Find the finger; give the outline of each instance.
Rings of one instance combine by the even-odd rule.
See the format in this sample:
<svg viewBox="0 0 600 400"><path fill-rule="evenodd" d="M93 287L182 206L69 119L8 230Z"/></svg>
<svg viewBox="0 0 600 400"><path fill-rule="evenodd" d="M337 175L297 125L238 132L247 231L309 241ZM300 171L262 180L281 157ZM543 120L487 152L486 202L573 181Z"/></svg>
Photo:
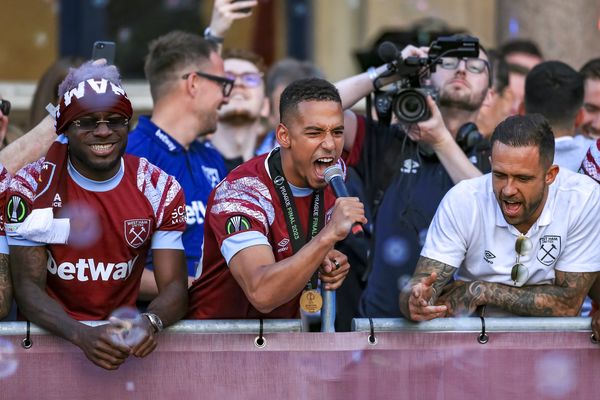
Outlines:
<svg viewBox="0 0 600 400"><path fill-rule="evenodd" d="M119 368L120 364L113 364L104 360L98 359L90 359L94 364L104 369L109 370L115 370Z"/></svg>
<svg viewBox="0 0 600 400"><path fill-rule="evenodd" d="M339 268L333 267L330 272L326 272L320 271L319 276L323 282L329 282L333 279L343 274L348 273L350 268L350 264L346 262L346 263L342 264L341 263Z"/></svg>
<svg viewBox="0 0 600 400"><path fill-rule="evenodd" d="M430 287L436 282L437 278L437 274L436 272L432 272L429 276L422 279L421 282L424 286Z"/></svg>
<svg viewBox="0 0 600 400"><path fill-rule="evenodd" d="M151 353L157 346L156 340L155 340L154 336L148 336L147 338L132 349L132 354L137 357L144 357Z"/></svg>
<svg viewBox="0 0 600 400"><path fill-rule="evenodd" d="M421 137L420 124L413 124L409 129L407 133L408 137L413 141L420 141Z"/></svg>
<svg viewBox="0 0 600 400"><path fill-rule="evenodd" d="M337 277L334 281L330 282L324 284L324 289L327 290L337 290L343 283L345 279L348 274L348 271L347 271Z"/></svg>
<svg viewBox="0 0 600 400"><path fill-rule="evenodd" d="M410 310L412 316L419 316L425 318L432 316L435 318L439 317L441 315L445 315L448 311L446 305L440 306L432 306L418 307Z"/></svg>
<svg viewBox="0 0 600 400"><path fill-rule="evenodd" d="M333 263L331 259L327 258L326 258L322 261L321 266L321 273L326 274L327 274L335 270L336 266Z"/></svg>
<svg viewBox="0 0 600 400"><path fill-rule="evenodd" d="M98 59L93 61L92 64L93 65L103 65L107 64L107 60L104 58L100 58Z"/></svg>
<svg viewBox="0 0 600 400"><path fill-rule="evenodd" d="M427 104L431 112L431 114L433 118L437 118L441 116L441 114L437 105L437 104L429 94L426 98Z"/></svg>
<svg viewBox="0 0 600 400"><path fill-rule="evenodd" d="M447 316L445 312L439 312L441 313L423 314L417 314L415 315L411 314L413 320L418 321L426 321L431 320L437 318L443 318Z"/></svg>
<svg viewBox="0 0 600 400"><path fill-rule="evenodd" d="M123 363L127 358L129 354L122 356L115 356L114 354L107 352L103 349L96 348L92 351L92 355L95 360L101 361L105 363L113 366L117 366Z"/></svg>
<svg viewBox="0 0 600 400"><path fill-rule="evenodd" d="M108 331L107 334L109 336L101 336L97 342L94 347L115 357L125 357L125 358L129 355L131 348L124 343L123 341L115 340L115 338L120 336L115 334L112 338Z"/></svg>

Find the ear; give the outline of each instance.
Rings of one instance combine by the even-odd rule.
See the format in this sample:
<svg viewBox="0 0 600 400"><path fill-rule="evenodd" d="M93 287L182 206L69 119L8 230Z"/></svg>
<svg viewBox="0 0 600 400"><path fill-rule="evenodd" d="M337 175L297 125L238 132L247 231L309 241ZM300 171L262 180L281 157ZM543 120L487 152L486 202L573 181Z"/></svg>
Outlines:
<svg viewBox="0 0 600 400"><path fill-rule="evenodd" d="M557 165L553 165L547 170L545 178L545 183L548 185L552 184L556 178L557 175L559 171L559 166Z"/></svg>
<svg viewBox="0 0 600 400"><path fill-rule="evenodd" d="M583 108L580 108L577 113L576 117L575 118L575 128L579 128L581 125L583 121L584 116L584 112Z"/></svg>
<svg viewBox="0 0 600 400"><path fill-rule="evenodd" d="M282 148L290 148L291 144L290 135L290 133L288 129L283 123L279 123L276 129L276 137L277 141Z"/></svg>
<svg viewBox="0 0 600 400"><path fill-rule="evenodd" d="M495 89L493 88L489 88L484 99L483 104L482 102L482 107L492 107L494 99L497 95L497 93Z"/></svg>
<svg viewBox="0 0 600 400"><path fill-rule="evenodd" d="M184 82L184 89L186 93L193 97L195 97L199 92L201 79L196 79L196 78L194 74L190 74L187 79L183 80Z"/></svg>
<svg viewBox="0 0 600 400"><path fill-rule="evenodd" d="M518 108L518 115L523 116L525 115L525 106L524 101L521 101Z"/></svg>
<svg viewBox="0 0 600 400"><path fill-rule="evenodd" d="M263 118L269 118L270 114L270 103L268 98L266 96L263 100L263 103L261 108L260 115Z"/></svg>

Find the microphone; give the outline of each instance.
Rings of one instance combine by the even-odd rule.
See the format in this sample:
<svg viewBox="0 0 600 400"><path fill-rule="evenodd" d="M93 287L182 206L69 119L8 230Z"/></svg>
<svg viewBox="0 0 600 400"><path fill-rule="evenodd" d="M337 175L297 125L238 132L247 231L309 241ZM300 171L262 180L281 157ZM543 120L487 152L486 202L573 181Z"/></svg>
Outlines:
<svg viewBox="0 0 600 400"><path fill-rule="evenodd" d="M393 43L389 41L384 41L386 42L381 43L378 49L378 55L384 62L388 63L392 63L402 59L401 54L397 47Z"/></svg>
<svg viewBox="0 0 600 400"><path fill-rule="evenodd" d="M345 197L350 197L347 189L344 182L342 170L340 166L336 164L329 167L324 171L324 178L327 183L332 189L336 197L336 198ZM354 236L360 236L364 235L364 231L362 225L356 222L352 226L351 231Z"/></svg>

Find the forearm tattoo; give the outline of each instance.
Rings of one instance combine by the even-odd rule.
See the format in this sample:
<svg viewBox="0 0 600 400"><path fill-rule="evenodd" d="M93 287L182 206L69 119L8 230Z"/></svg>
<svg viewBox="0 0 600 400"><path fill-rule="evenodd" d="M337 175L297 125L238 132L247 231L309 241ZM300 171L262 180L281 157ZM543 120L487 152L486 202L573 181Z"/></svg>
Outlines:
<svg viewBox="0 0 600 400"><path fill-rule="evenodd" d="M557 271L554 285L541 285L518 287L513 287L508 285L485 283L486 291L486 298L489 304L495 305L515 314L531 316L576 316L588 291L594 282L596 273L568 273Z"/></svg>
<svg viewBox="0 0 600 400"><path fill-rule="evenodd" d="M440 304L446 303L452 312L465 312L466 309L469 313L474 311L479 305L484 304L483 297L483 290L482 283L478 281L470 282L460 281L456 281L444 287L440 297Z"/></svg>
<svg viewBox="0 0 600 400"><path fill-rule="evenodd" d="M431 301L433 305L441 292L443 287L448 283L453 276L457 268L451 266L433 259L421 256L418 261L417 266L410 285L411 287L420 282L424 278L428 277L435 271L438 277L432 286L432 291L433 293Z"/></svg>

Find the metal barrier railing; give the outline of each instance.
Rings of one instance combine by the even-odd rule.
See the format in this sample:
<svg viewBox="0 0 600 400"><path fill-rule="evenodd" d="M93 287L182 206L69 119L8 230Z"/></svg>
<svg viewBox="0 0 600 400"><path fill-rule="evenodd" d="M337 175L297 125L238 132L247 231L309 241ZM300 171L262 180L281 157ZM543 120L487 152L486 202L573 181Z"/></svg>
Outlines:
<svg viewBox="0 0 600 400"><path fill-rule="evenodd" d="M368 332L373 329L377 332L410 331L443 332L447 331L456 332L476 332L482 330L482 320L478 317L470 317L466 318L442 318L421 322L414 322L399 318L372 318L372 324L368 318L353 319L352 330L360 332ZM591 331L591 318L587 317L506 317L498 318L490 317L485 319L485 327L486 331L507 332L530 331Z"/></svg>
<svg viewBox="0 0 600 400"><path fill-rule="evenodd" d="M262 330L263 333L286 333L301 332L301 320L295 320L274 319L270 320L263 320L261 325L261 320L183 320L176 323L166 329L166 332L175 333L258 333ZM27 322L0 322L0 336L5 335L18 335L25 334L27 330ZM34 335L49 333L31 323L30 333ZM86 324L93 326L108 323L105 321L85 321Z"/></svg>

